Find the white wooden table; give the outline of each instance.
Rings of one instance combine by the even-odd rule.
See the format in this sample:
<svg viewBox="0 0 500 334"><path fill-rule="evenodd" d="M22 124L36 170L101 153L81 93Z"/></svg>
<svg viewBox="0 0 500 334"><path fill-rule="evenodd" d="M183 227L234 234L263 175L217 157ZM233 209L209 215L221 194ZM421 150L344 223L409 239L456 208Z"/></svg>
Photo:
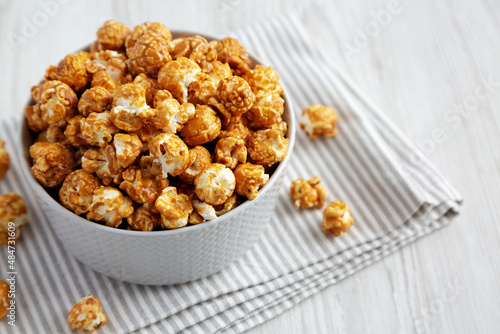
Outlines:
<svg viewBox="0 0 500 334"><path fill-rule="evenodd" d="M465 198L462 214L448 227L409 246L380 262L308 299L276 318L250 331L256 333L498 333L500 328L500 216L497 211L500 200L500 63L499 3L493 0L416 1L362 0L318 0L319 7L309 11L308 29L329 52L332 59L428 156ZM132 26L147 20L164 22L169 28L198 31L221 36L227 31L296 7L310 1L222 0L200 1L100 1L58 0L61 4L46 6L44 16L44 3L55 4L57 0L25 1L0 0L0 86L1 98L0 117L20 114L32 85L38 82L48 64L56 64L63 55L93 41L95 30L107 19L112 18Z"/></svg>

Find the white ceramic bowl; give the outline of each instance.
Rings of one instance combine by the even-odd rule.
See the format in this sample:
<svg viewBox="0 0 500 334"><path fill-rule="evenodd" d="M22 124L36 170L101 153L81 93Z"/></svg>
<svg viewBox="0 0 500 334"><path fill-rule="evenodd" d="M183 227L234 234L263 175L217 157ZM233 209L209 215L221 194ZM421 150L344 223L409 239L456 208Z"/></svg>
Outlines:
<svg viewBox="0 0 500 334"><path fill-rule="evenodd" d="M43 209L53 230L67 251L80 261L96 271L116 279L132 283L147 285L164 285L188 282L207 276L220 270L245 253L258 239L264 230L275 207L286 167L290 159L295 139L295 121L291 103L285 87L285 107L283 118L288 125L289 154L279 165L272 175L268 183L260 191L256 200L245 202L233 210L209 222L176 230L146 232L115 229L87 220L66 209L47 193L30 172L32 162L28 150L36 136L28 127L25 120L20 130L20 144L21 163L24 174ZM194 35L194 33L172 32L174 38ZM251 57L254 64L261 63L257 58ZM203 36L210 40L214 38Z"/></svg>

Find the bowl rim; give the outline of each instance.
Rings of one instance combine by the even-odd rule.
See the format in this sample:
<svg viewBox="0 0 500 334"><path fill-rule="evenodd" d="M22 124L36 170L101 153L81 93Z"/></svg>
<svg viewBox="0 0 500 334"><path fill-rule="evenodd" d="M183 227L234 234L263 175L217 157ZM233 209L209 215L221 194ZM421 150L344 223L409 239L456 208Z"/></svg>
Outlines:
<svg viewBox="0 0 500 334"><path fill-rule="evenodd" d="M26 131L30 131L25 117L23 117L21 125L18 131L18 149L21 168L26 179L29 185L36 188L36 193L42 196L44 201L55 208L72 223L83 225L111 234L121 235L131 237L139 236L146 237L157 237L172 236L180 234L194 232L212 228L223 222L230 223L232 217L236 217L240 212L253 205L263 193L267 192L285 171L291 157L295 143L296 129L296 123L293 105L287 90L286 86L280 76L280 83L283 88L283 94L288 120L284 120L288 125L287 138L289 140L288 147L288 154L283 161L281 161L271 176L267 184L259 190L258 196L253 200L247 200L232 210L212 220L186 228L156 231L140 231L111 228L105 225L84 218L78 215L66 208L52 197L47 191L31 174L31 168L26 160L29 155L29 148L23 146ZM178 37L199 35L209 40L213 40L217 38L209 35L186 31L171 30L172 35ZM269 66L258 57L248 53L254 64L260 64ZM25 106L31 105L31 98ZM88 50L88 46L82 50Z"/></svg>

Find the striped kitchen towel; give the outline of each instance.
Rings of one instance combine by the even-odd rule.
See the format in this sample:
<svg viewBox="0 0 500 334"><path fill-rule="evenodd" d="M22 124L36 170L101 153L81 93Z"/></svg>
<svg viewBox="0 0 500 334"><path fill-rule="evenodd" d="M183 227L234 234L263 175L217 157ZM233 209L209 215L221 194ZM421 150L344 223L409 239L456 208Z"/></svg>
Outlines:
<svg viewBox="0 0 500 334"><path fill-rule="evenodd" d="M14 191L22 195L29 204L31 224L24 228L22 238L17 246L16 327L9 327L6 321L0 323L0 332L27 333L67 333L66 316L73 303L90 292L99 297L109 321L98 333L172 333L182 331L188 333L237 332L244 331L273 317L320 290L349 276L409 243L444 226L459 212L460 196L427 160L330 62L327 56L312 43L303 26L299 14L292 13L254 24L234 34L250 52L268 61L277 70L290 94L297 115L310 104L319 103L335 107L339 117L339 134L332 138L310 140L299 129L296 144L276 210L265 234L245 255L218 273L191 283L161 287L138 286L114 280L92 271L67 254L49 227L47 220L21 174L13 145L17 134L18 121L12 120L0 121L0 137L8 139L7 148L13 157L12 166L6 178L0 182L0 193ZM288 185L296 178L309 178L316 175L321 176L325 187L330 191L328 201L340 199L349 204L356 224L341 237L331 237L321 231L322 210L295 210L288 194ZM0 273L8 272L6 260L1 260ZM7 249L0 248L0 258L7 259Z"/></svg>

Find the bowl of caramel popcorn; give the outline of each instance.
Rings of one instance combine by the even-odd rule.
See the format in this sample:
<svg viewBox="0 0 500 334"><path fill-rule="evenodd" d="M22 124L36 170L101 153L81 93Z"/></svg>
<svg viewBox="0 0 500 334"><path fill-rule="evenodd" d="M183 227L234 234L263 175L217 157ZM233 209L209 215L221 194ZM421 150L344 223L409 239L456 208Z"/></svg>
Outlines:
<svg viewBox="0 0 500 334"><path fill-rule="evenodd" d="M107 21L97 31L97 39L85 50L67 55L56 65L48 66L43 80L31 89L31 99L25 110L25 121L21 128L20 152L24 174L41 204L54 232L67 251L80 261L97 271L114 278L133 283L149 285L175 284L194 280L216 272L243 254L261 235L274 208L295 139L295 122L291 103L276 71L249 54L235 38L214 39L208 36L170 30L161 23L146 22L131 29L117 21Z"/></svg>

